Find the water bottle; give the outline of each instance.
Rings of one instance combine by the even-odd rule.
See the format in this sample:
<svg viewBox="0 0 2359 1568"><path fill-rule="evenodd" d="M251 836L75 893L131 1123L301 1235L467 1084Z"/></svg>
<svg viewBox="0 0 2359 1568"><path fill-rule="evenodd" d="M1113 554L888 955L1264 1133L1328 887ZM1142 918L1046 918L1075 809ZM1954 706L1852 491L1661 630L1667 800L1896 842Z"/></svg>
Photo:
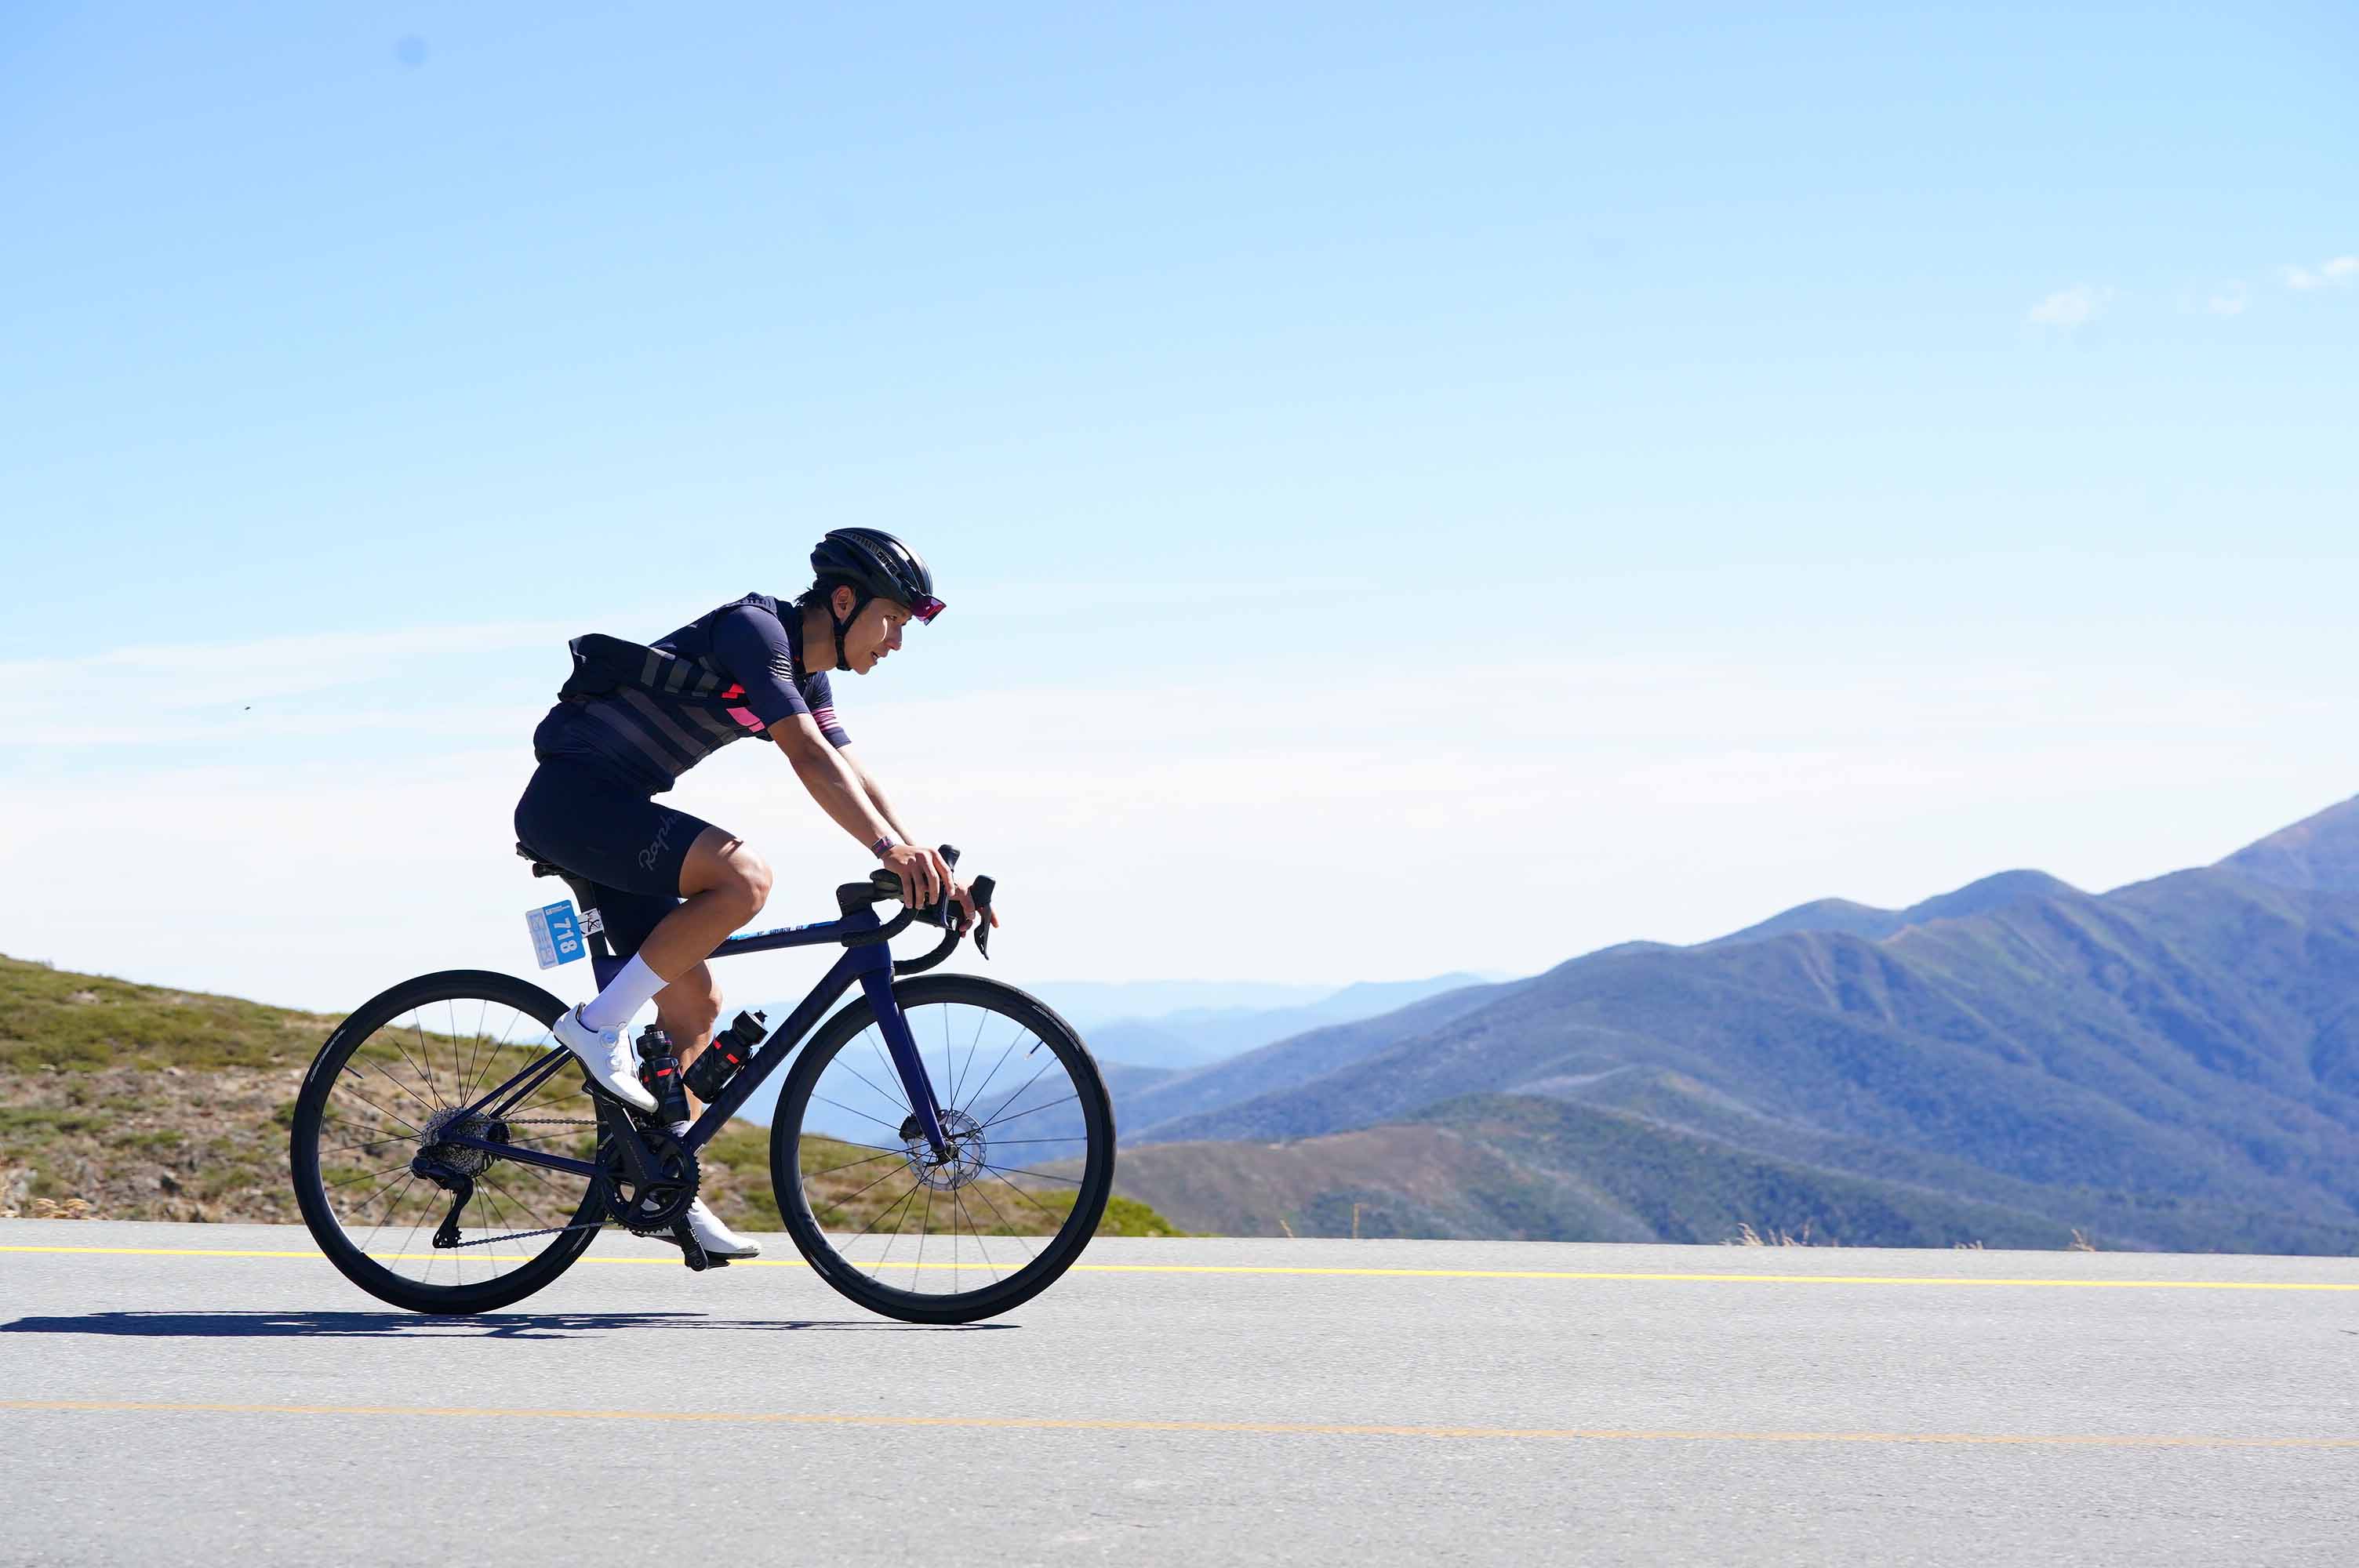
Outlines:
<svg viewBox="0 0 2359 1568"><path fill-rule="evenodd" d="M658 1102L650 1119L662 1127L669 1127L690 1119L679 1065L669 1036L660 1029L650 1024L639 1036L636 1045L640 1060L639 1079Z"/></svg>
<svg viewBox="0 0 2359 1568"><path fill-rule="evenodd" d="M710 1103L744 1066L766 1036L766 1012L740 1012L726 1030L717 1033L707 1048L686 1070L685 1086L698 1098Z"/></svg>

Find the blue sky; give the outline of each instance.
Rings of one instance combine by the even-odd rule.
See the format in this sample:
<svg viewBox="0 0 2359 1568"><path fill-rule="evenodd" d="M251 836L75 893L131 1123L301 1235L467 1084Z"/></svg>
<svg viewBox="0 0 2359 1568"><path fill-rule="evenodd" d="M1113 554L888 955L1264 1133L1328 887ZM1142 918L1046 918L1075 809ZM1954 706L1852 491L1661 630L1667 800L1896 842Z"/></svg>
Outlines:
<svg viewBox="0 0 2359 1568"><path fill-rule="evenodd" d="M2007 863L2106 885L2210 856L2359 787L2346 697L2359 406L2359 41L2349 6L2074 10L1466 7L700 8L692 22L625 6L53 6L0 16L0 525L5 539L0 882L71 891L0 914L0 951L332 1005L403 952L511 963L526 885L495 859L527 731L575 630L649 637L745 589L791 589L811 537L844 522L902 531L932 557L953 607L907 661L842 694L860 744L940 837L964 838L1028 889L1032 974L1337 979L1538 966L1626 935L1692 940L1821 893L1903 902ZM737 748L681 789L821 888L843 858L784 772ZM1470 868L1506 861L1547 891L1545 918L1442 924ZM163 935L121 915L123 879L142 889L206 885L227 934ZM1345 896L1349 921L1227 890L1256 874ZM1093 907L1141 885L1176 915L1150 938Z"/></svg>

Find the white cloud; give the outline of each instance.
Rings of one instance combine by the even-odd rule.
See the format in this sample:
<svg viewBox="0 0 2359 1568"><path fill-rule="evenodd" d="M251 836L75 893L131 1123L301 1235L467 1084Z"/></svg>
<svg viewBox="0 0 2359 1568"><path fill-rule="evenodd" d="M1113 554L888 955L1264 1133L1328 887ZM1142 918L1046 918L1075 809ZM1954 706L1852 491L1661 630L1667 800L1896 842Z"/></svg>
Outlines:
<svg viewBox="0 0 2359 1568"><path fill-rule="evenodd" d="M2049 294L2030 309L2027 317L2027 323L2069 332L2086 325L2103 312L2115 294L2111 287L2081 284Z"/></svg>
<svg viewBox="0 0 2359 1568"><path fill-rule="evenodd" d="M2281 267L2281 276L2287 287L2299 291L2309 291L2327 287L2346 285L2359 280L2359 254L2347 254L2330 259L2314 266L2293 265Z"/></svg>
<svg viewBox="0 0 2359 1568"><path fill-rule="evenodd" d="M958 840L1006 887L1008 925L991 968L1016 979L1082 977L1387 978L1465 967L1528 970L1633 935L1694 941L1821 894L1898 903L2023 862L2095 886L2212 857L2345 793L2359 761L2331 677L2231 681L2128 664L2116 668L1996 662L1962 654L1917 660L1578 659L1434 670L1303 669L1270 684L1205 676L1126 689L1035 687L948 700L863 700L853 719L861 746L917 830ZM352 765L337 747L288 745L197 758L168 746L127 770L118 750L49 748L9 779L0 828L0 887L41 889L38 901L0 902L0 951L143 979L339 1009L408 974L444 966L531 969L519 914L555 894L512 857L508 814L532 763L520 737L489 747L469 728ZM813 919L862 858L766 752L741 745L693 773L669 801L746 834L779 871L769 921ZM739 959L722 978L741 1000L798 994L822 955ZM561 995L580 994L587 977L575 965L538 978Z"/></svg>
<svg viewBox="0 0 2359 1568"><path fill-rule="evenodd" d="M546 662L552 686L563 677L565 640L582 629L573 622L516 622L266 638L236 643L127 646L83 655L0 662L0 729L15 744L34 741L42 724L85 728L110 715L132 730L160 714L233 709L272 699L299 699L372 681L397 680L423 658L473 657L524 647L556 651Z"/></svg>

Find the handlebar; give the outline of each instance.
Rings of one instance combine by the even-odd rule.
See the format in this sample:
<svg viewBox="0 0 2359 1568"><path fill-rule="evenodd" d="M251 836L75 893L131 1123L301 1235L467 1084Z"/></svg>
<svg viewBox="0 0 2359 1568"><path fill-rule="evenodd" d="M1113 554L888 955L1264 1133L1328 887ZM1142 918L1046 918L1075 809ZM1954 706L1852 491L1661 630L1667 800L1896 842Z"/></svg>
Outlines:
<svg viewBox="0 0 2359 1568"><path fill-rule="evenodd" d="M945 934L933 949L918 958L894 960L895 974L907 975L931 968L947 958L966 932L959 910L945 885L940 902L930 909L906 907L895 917L875 930L842 938L847 947L887 942L916 922L940 926ZM845 915L902 895L902 884L897 874L880 868L863 881L840 885L835 892L840 910ZM992 877L979 876L969 889L978 914L973 930L977 950L986 958L989 925L987 917L995 883ZM945 844L938 849L946 865L955 868L960 851Z"/></svg>

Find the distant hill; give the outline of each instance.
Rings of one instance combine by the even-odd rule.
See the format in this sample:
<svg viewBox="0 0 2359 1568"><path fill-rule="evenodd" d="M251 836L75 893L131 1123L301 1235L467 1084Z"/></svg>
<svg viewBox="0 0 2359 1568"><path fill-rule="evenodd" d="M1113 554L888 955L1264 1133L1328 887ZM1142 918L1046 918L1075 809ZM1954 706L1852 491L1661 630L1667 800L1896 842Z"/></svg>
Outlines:
<svg viewBox="0 0 2359 1568"><path fill-rule="evenodd" d="M1124 1107L1126 1174L1162 1187L1158 1173L1194 1158L1236 1166L1235 1145L1323 1138L1379 1125L1426 1124L1440 1106L1505 1097L1625 1118L1744 1159L1875 1183L1887 1195L1994 1206L2049 1225L2103 1225L2112 1244L2343 1252L2359 1248L2359 885L2344 885L2359 858L2359 811L2346 804L2207 868L2091 897L2037 872L2012 872L1886 917L1896 924L1881 936L1854 929L1860 905L1813 926L1814 904L1697 949L1632 946L1579 957L1520 985L1456 994L1467 1006L1368 1019L1327 1070L1192 1112L1149 1117L1150 1096L1172 1105L1196 1074L1156 1081ZM1402 1212L1468 1215L1472 1195L1401 1189ZM1280 1062L1305 1050L1309 1035L1255 1054ZM1136 1144L1185 1142L1223 1151L1158 1152ZM1491 1141L1484 1145L1525 1166L1536 1160ZM1578 1203L1549 1222L1580 1227ZM1891 1238L1861 1222L1848 1239Z"/></svg>
<svg viewBox="0 0 2359 1568"><path fill-rule="evenodd" d="M2220 869L2240 872L2282 886L2325 892L2359 893L2359 796L2263 838L2219 862Z"/></svg>
<svg viewBox="0 0 2359 1568"><path fill-rule="evenodd" d="M1225 1234L1346 1235L1355 1227L1362 1237L1432 1236L1548 1240L1725 1242L1745 1226L1799 1233L1827 1243L1871 1239L1881 1245L2060 1248L2071 1244L2071 1227L2037 1215L1768 1159L1628 1115L1527 1097L1474 1097L1437 1107L1415 1119L1275 1145L1222 1143L1151 1146L1125 1155L1125 1179L1159 1208L1187 1213Z"/></svg>
<svg viewBox="0 0 2359 1568"><path fill-rule="evenodd" d="M1803 904L1718 940L1730 944L1799 931L1841 933L1875 940L1929 921L1983 914L2025 899L2072 894L2078 891L2045 872L2020 870L2000 872L1902 910L1885 910L1834 898Z"/></svg>

